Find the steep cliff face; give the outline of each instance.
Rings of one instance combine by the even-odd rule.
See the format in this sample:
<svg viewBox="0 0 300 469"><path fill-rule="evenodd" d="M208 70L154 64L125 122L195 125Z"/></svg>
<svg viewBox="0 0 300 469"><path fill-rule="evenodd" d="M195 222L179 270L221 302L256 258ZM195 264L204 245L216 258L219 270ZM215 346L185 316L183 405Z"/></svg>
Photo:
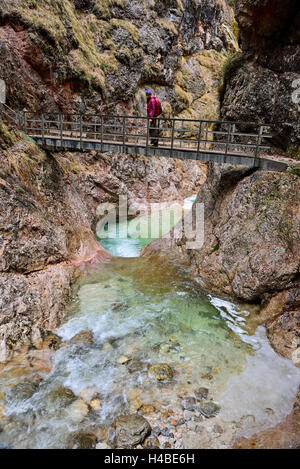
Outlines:
<svg viewBox="0 0 300 469"><path fill-rule="evenodd" d="M217 117L218 109L217 87L220 70L228 52L236 48L236 40L231 30L232 13L225 0L173 0L163 1L145 0L141 1L115 0L67 0L63 2L56 0L2 0L0 7L0 77L6 81L8 86L8 101L11 106L30 109L52 111L145 113L144 92L145 87L152 87L163 101L166 114L188 111L187 116L198 114Z"/></svg>
<svg viewBox="0 0 300 469"><path fill-rule="evenodd" d="M235 5L235 12L240 31L240 38L242 53L234 58L227 68L221 114L224 119L258 121L275 124L273 135L273 142L276 146L289 151L293 155L299 156L300 146L299 108L300 102L300 9L298 0L254 0L236 0Z"/></svg>
<svg viewBox="0 0 300 469"><path fill-rule="evenodd" d="M116 154L104 155L94 152L84 154L68 153L45 154L33 142L9 132L0 122L0 362L8 358L10 350L17 346L35 344L50 331L54 331L60 322L71 292L70 288L79 266L87 262L104 262L110 259L110 255L104 251L96 240L93 232L97 219L97 207L103 202L118 204L118 195L127 195L130 205L151 201L156 202L182 200L185 194L196 192L205 178L205 167L196 163L171 160L138 158ZM189 188L184 185L183 180L188 180Z"/></svg>

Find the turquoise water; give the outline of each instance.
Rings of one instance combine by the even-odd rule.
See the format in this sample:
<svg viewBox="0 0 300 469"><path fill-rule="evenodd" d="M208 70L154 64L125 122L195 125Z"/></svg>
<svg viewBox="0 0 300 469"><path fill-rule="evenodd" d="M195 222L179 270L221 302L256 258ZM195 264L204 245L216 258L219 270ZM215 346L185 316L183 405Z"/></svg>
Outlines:
<svg viewBox="0 0 300 469"><path fill-rule="evenodd" d="M127 221L111 226L106 230L102 230L102 236L105 235L105 238L101 237L101 233L98 233L98 239L101 245L115 256L126 258L138 257L141 250L147 246L152 241L168 233L173 226L181 219L185 211L191 210L193 204L196 199L196 194L185 200L183 208L176 203L172 209L163 209L150 215L146 215L138 217L133 220ZM130 234L131 232L136 233L137 238ZM155 236L152 235L155 231Z"/></svg>

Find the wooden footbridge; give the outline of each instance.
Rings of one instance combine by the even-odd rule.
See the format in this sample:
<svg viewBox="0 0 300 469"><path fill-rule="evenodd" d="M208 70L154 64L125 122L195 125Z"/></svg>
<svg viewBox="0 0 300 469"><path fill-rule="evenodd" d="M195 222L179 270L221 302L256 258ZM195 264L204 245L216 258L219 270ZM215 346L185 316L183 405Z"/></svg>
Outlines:
<svg viewBox="0 0 300 469"><path fill-rule="evenodd" d="M275 171L283 171L287 170L287 164L272 158L271 153L272 126L266 124L185 119L165 118L158 118L154 127L151 119L139 116L117 116L41 113L25 112L21 114L15 112L15 117L26 134L33 138L39 145L51 149L60 149L81 151L94 150L101 152L116 152L135 155L144 155L148 157L165 157L241 165ZM158 146L152 146L153 138L159 136ZM6 107L6 115L10 109Z"/></svg>

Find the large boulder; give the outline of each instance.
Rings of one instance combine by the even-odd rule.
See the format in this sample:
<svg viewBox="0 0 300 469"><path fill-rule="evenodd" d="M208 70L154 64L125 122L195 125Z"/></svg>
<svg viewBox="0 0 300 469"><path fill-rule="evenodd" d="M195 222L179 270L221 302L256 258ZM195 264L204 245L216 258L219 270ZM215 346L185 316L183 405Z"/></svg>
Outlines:
<svg viewBox="0 0 300 469"><path fill-rule="evenodd" d="M132 448L144 441L146 437L150 434L151 430L150 424L148 422L145 418L139 415L135 414L129 415L121 415L116 418L113 423L113 427L115 430L115 438L114 443L117 448Z"/></svg>

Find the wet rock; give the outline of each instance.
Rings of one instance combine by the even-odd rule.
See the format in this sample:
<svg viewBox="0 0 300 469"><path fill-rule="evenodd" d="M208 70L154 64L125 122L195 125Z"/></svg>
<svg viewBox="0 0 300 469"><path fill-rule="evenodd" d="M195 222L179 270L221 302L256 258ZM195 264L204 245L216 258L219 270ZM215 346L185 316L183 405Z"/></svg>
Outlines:
<svg viewBox="0 0 300 469"><path fill-rule="evenodd" d="M93 344L94 338L93 332L91 331L84 331L75 335L70 341L71 344L85 345L89 345Z"/></svg>
<svg viewBox="0 0 300 469"><path fill-rule="evenodd" d="M55 390L50 393L50 398L53 400L61 400L66 404L67 404L76 399L76 397L72 390L63 386L60 386L59 388Z"/></svg>
<svg viewBox="0 0 300 469"><path fill-rule="evenodd" d="M148 364L144 362L138 361L133 361L128 364L127 369L130 373L134 373L141 372L139 373L146 372L148 368Z"/></svg>
<svg viewBox="0 0 300 469"><path fill-rule="evenodd" d="M200 413L206 418L211 418L215 416L219 413L220 409L220 406L213 402L207 402L203 404L201 404L200 409Z"/></svg>
<svg viewBox="0 0 300 469"><path fill-rule="evenodd" d="M181 399L181 405L182 409L191 411L195 410L196 406L197 406L197 402L196 398L192 397L185 397Z"/></svg>
<svg viewBox="0 0 300 469"><path fill-rule="evenodd" d="M143 403L138 399L132 399L134 400L130 401L130 409L132 412L136 412L137 411L142 407Z"/></svg>
<svg viewBox="0 0 300 469"><path fill-rule="evenodd" d="M117 313L119 313L127 310L128 309L128 305L126 303L120 302L116 302L111 305L111 308L112 312Z"/></svg>
<svg viewBox="0 0 300 469"><path fill-rule="evenodd" d="M38 383L34 382L30 382L29 380L24 380L23 382L13 386L6 396L7 401L14 400L26 400L32 397L33 394L37 391L38 387Z"/></svg>
<svg viewBox="0 0 300 469"><path fill-rule="evenodd" d="M169 380L173 380L174 373L171 367L167 364L156 364L158 365L154 365L149 368L149 374L159 381Z"/></svg>
<svg viewBox="0 0 300 469"><path fill-rule="evenodd" d="M70 417L73 422L82 422L89 412L89 410L88 405L81 399L79 399L75 401L69 406L68 411Z"/></svg>
<svg viewBox="0 0 300 469"><path fill-rule="evenodd" d="M99 412L102 406L102 401L99 399L92 399L90 402L90 407L91 407L93 411L98 412Z"/></svg>
<svg viewBox="0 0 300 469"><path fill-rule="evenodd" d="M5 406L3 402L0 402L0 420L3 418L5 410ZM1 427L0 429L0 434L1 432Z"/></svg>
<svg viewBox="0 0 300 469"><path fill-rule="evenodd" d="M111 447L106 443L98 443L95 448L95 449L100 450L111 449Z"/></svg>
<svg viewBox="0 0 300 469"><path fill-rule="evenodd" d="M199 399L206 399L208 396L209 390L206 388L202 387L195 391L195 396Z"/></svg>
<svg viewBox="0 0 300 469"><path fill-rule="evenodd" d="M128 364L127 363L131 360L128 357L124 356L120 356L117 360L117 363L121 364L122 365Z"/></svg>
<svg viewBox="0 0 300 469"><path fill-rule="evenodd" d="M160 445L158 438L152 435L148 437L144 440L143 447L145 449L157 449L161 446Z"/></svg>
<svg viewBox="0 0 300 469"><path fill-rule="evenodd" d="M157 426L153 428L152 431L152 435L158 437L161 433L161 431L159 427Z"/></svg>
<svg viewBox="0 0 300 469"><path fill-rule="evenodd" d="M184 412L184 420L187 421L191 420L194 416L194 413L192 411L186 410Z"/></svg>
<svg viewBox="0 0 300 469"><path fill-rule="evenodd" d="M201 376L202 379L205 379L210 381L213 380L213 374L210 372L204 372L206 373L202 373Z"/></svg>
<svg viewBox="0 0 300 469"><path fill-rule="evenodd" d="M139 444L144 442L145 438L150 434L151 430L150 424L148 422L145 418L139 415L135 414L129 415L121 415L115 419L112 426L115 430L115 436L114 443L117 448L132 448Z"/></svg>
<svg viewBox="0 0 300 469"><path fill-rule="evenodd" d="M186 420L187 419L181 418L177 421L177 426L181 426L185 424Z"/></svg>
<svg viewBox="0 0 300 469"><path fill-rule="evenodd" d="M97 442L97 438L94 434L86 432L80 430L76 432L75 432L69 436L67 444L67 449L94 449L96 446Z"/></svg>
<svg viewBox="0 0 300 469"><path fill-rule="evenodd" d="M84 389L79 393L79 397L84 400L87 404L90 404L91 401L95 399L100 399L100 395L97 391L95 387L88 387Z"/></svg>
<svg viewBox="0 0 300 469"><path fill-rule="evenodd" d="M169 433L170 433L168 428L166 426L163 430L162 428L161 434L162 436L169 437Z"/></svg>
<svg viewBox="0 0 300 469"><path fill-rule="evenodd" d="M221 425L217 424L215 426L214 424L213 430L215 433L222 434L224 431Z"/></svg>
<svg viewBox="0 0 300 469"><path fill-rule="evenodd" d="M140 410L144 415L148 415L152 414L156 412L156 408L152 405L143 405Z"/></svg>

